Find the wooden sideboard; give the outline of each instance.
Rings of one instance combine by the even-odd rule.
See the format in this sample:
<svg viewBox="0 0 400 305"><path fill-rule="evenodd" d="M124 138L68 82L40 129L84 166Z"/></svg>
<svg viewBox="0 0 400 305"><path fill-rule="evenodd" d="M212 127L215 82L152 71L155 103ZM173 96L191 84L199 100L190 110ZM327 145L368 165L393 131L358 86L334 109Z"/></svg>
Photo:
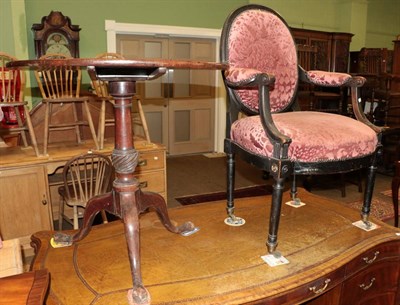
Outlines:
<svg viewBox="0 0 400 305"><path fill-rule="evenodd" d="M94 146L92 142L88 141L83 145L65 144L59 144L49 147L49 156L36 157L31 149L24 150L20 147L0 148L0 231L3 239L10 239L19 238L26 255L33 254L30 245L30 235L38 231L53 229L53 220L58 220L58 207L59 201L58 188L62 183L61 173L64 165L71 157L90 151ZM139 161L135 171L135 175L139 182L142 189L159 193L167 199L165 147L142 140L136 139L135 146L139 153ZM115 143L109 138L105 148L98 152L110 155Z"/></svg>
<svg viewBox="0 0 400 305"><path fill-rule="evenodd" d="M246 224L238 228L225 225L225 201L200 204L169 209L170 218L179 224L189 220L200 228L199 232L187 237L167 232L153 211L140 216L141 238L141 266L143 281L151 295L151 304L199 304L251 304L288 305L298 304L327 305L400 305L400 230L373 219L380 228L367 232L351 224L360 219L359 212L329 199L317 196L299 189L299 196L307 204L299 209L284 204L282 208L279 249L290 263L272 268L259 257L268 253L265 244L270 196L237 199L236 204L237 214L246 219ZM39 232L32 237L37 253L33 265L33 270L47 268L51 275L50 293L46 305L87 304L128 304L126 297L128 290L132 285L123 225L117 221L93 227L88 236L70 247L52 248L48 243L54 232ZM288 191L284 196L284 201L290 198Z"/></svg>

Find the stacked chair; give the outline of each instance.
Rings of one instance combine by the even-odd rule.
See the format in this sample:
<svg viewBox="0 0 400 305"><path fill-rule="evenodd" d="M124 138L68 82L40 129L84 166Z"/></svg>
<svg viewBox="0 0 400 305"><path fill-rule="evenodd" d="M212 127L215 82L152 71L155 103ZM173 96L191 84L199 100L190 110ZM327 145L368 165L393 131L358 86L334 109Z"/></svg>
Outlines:
<svg viewBox="0 0 400 305"><path fill-rule="evenodd" d="M25 148L32 147L36 156L40 155L34 130L32 124L28 104L24 99L25 79L25 73L23 70L16 68L7 68L6 64L11 61L17 60L16 58L8 54L0 52L0 57L0 109L0 115L2 118L0 124L0 132L3 134L18 134L22 140L23 147ZM27 133L30 137L30 144L28 140Z"/></svg>

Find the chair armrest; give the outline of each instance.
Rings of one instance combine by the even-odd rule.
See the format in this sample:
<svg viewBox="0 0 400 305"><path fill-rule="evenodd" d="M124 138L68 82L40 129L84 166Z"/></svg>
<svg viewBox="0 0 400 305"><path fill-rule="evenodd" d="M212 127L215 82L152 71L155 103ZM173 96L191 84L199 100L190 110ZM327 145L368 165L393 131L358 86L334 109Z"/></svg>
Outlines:
<svg viewBox="0 0 400 305"><path fill-rule="evenodd" d="M260 81L264 82L266 86L272 84L276 81L274 76L255 69L241 68L234 68L229 68L225 73L226 82L228 86L234 89L241 87L257 87L259 82ZM264 77L260 77L262 74Z"/></svg>
<svg viewBox="0 0 400 305"><path fill-rule="evenodd" d="M331 72L315 70L309 71L304 70L303 68L299 67L299 76L301 81L315 85L326 87L339 87L344 86L351 80L352 76L346 73Z"/></svg>

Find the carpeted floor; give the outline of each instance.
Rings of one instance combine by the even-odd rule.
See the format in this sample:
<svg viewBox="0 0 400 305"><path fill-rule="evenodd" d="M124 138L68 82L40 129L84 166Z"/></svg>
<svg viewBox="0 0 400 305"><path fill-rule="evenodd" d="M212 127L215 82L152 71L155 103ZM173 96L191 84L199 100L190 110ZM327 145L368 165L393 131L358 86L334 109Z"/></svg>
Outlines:
<svg viewBox="0 0 400 305"><path fill-rule="evenodd" d="M219 200L224 199L226 190L226 160L223 155L219 155L212 157L201 155L193 155L189 156L176 156L167 158L168 206L171 207L182 205L179 201L186 200L186 204L191 204L189 200L200 201L209 200L211 196ZM359 174L348 174L346 177L346 196L342 197L340 180L338 176L319 176L313 183L310 190L315 194L336 200L351 207L359 209L363 196L358 190ZM377 174L373 199L372 212L377 217L391 224L393 221L393 209L390 194L391 182L392 178L388 172ZM259 185L266 185L271 188L272 178L264 180L261 171L254 167L242 161L238 158L236 161L236 167L237 171L235 189L242 189L242 193L247 193L244 191L250 187L259 192ZM306 180L299 182L299 186L304 186ZM286 182L286 189L290 189L290 182Z"/></svg>

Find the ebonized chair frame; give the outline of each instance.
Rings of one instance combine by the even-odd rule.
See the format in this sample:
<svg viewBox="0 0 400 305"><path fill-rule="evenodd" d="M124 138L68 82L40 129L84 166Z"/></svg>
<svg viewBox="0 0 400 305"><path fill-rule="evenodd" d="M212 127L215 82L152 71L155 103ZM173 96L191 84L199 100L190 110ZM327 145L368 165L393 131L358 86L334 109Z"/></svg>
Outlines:
<svg viewBox="0 0 400 305"><path fill-rule="evenodd" d="M254 78L239 84L233 84L227 80L224 71L222 75L228 95L228 109L226 125L226 137L224 145L224 149L227 155L227 210L228 216L233 217L234 209L234 198L235 154L239 155L246 161L269 173L275 181L273 189L267 246L270 253L275 252L277 245L277 238L284 185L285 180L292 175L316 175L348 172L369 167L364 196L364 202L361 213L362 220L369 225L368 216L369 216L376 171L377 154L381 152L381 133L382 129L369 122L360 108L358 102L359 87L363 85L363 79L354 77L345 85L351 89L351 99L355 117L360 121L371 127L378 135L378 144L374 154L355 159L316 163L296 162L291 161L288 156L288 149L291 143L291 139L280 132L274 124L270 107L269 88L275 81L274 76L263 73L257 74ZM266 134L273 145L273 154L271 158L249 153L230 139L230 125L238 119L239 112L243 112L247 115L254 115L258 114L241 104L235 89L248 87L258 88L259 97L259 115ZM237 10L228 17L222 30L221 43L221 62L229 62L228 51L229 28L235 18L245 10L254 9L266 10L276 14L275 12L263 6L257 5L247 5ZM303 69L299 66L298 70L299 76L298 80L309 82ZM290 103L281 112L289 110L296 99L296 94L294 94ZM277 15L287 27L287 23L281 17ZM291 192L296 192L294 187Z"/></svg>

